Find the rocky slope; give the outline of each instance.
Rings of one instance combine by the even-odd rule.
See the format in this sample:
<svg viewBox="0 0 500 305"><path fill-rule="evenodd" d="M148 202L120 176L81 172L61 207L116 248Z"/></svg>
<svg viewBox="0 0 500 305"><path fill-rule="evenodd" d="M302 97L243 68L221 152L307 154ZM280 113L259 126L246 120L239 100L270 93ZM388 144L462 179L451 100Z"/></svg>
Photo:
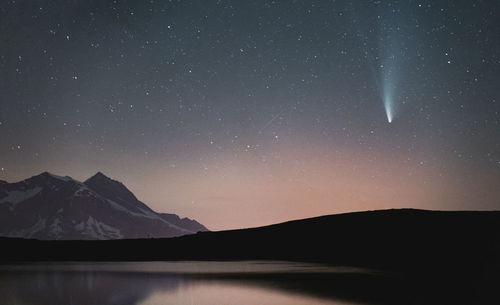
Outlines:
<svg viewBox="0 0 500 305"><path fill-rule="evenodd" d="M17 183L8 183L0 180L0 236L46 239L106 239L171 237L185 235L207 230L204 226L194 220L180 217L174 214L165 214L157 213L140 201L121 183L111 179L99 172L84 182L80 182L67 176L63 177L46 172Z"/></svg>

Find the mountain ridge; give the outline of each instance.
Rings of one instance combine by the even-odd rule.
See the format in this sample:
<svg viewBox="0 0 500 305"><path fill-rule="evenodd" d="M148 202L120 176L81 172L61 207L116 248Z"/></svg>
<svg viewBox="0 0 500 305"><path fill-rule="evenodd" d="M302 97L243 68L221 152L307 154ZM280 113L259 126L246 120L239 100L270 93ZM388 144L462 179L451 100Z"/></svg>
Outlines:
<svg viewBox="0 0 500 305"><path fill-rule="evenodd" d="M74 179L69 176L60 176L47 172L42 173L15 183L0 183L0 236L45 239L108 239L162 237L171 237L195 233L199 231L207 231L206 227L195 221L170 221L159 213L154 211L141 201L121 182L114 180L99 172L83 182Z"/></svg>

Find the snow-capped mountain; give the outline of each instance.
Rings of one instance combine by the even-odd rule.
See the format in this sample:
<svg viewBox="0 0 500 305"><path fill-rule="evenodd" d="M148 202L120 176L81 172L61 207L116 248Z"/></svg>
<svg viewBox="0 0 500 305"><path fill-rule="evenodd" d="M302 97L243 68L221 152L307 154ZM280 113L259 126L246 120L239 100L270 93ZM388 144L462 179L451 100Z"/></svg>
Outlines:
<svg viewBox="0 0 500 305"><path fill-rule="evenodd" d="M109 239L132 238L169 237L191 234L201 231L208 231L205 227L196 221L186 218L181 218L174 214L165 214L157 213L140 201L121 183L111 179L99 172L84 182L80 182L67 176L63 177L46 172L17 183L10 183L0 180L0 236L46 239Z"/></svg>

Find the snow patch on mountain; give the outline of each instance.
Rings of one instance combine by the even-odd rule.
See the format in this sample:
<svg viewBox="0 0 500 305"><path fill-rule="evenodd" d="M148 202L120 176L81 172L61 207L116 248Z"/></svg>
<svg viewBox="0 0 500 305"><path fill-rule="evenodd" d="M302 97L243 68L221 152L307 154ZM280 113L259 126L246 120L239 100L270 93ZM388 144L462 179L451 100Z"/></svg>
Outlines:
<svg viewBox="0 0 500 305"><path fill-rule="evenodd" d="M110 199L105 198L95 192L82 183L78 183L80 184L80 188L74 192L74 196L80 197L84 197L93 196L98 198L110 204L114 208L119 211L127 213L133 216L142 217L157 220L168 225L169 227L174 228L183 232L188 233L194 233L190 231L175 225L165 220L152 211L147 210L137 207L137 208L141 213L134 212L129 210L118 203Z"/></svg>
<svg viewBox="0 0 500 305"><path fill-rule="evenodd" d="M85 184L78 182L79 186L80 185L79 189L75 191L74 196L79 197L98 196L98 194L97 194L87 187Z"/></svg>
<svg viewBox="0 0 500 305"><path fill-rule="evenodd" d="M48 175L53 178L56 179L61 180L65 182L72 181L73 179L71 177L67 176L60 176L52 174L47 172L47 176Z"/></svg>
<svg viewBox="0 0 500 305"><path fill-rule="evenodd" d="M185 229L175 225L163 219L159 216L151 211L145 210L139 207L136 209L138 209L143 213L139 213L133 212L125 208L121 205L117 203L112 200L104 198L96 194L96 196L98 196L107 201L112 207L116 209L137 217L143 217L151 219L157 220L168 225L170 227L181 231L187 233L195 233L193 232Z"/></svg>
<svg viewBox="0 0 500 305"><path fill-rule="evenodd" d="M42 189L41 187L34 187L34 188L23 191L14 190L9 192L7 192L7 196L1 199L0 198L0 203L12 203L10 204L15 205L18 203L26 200L34 196L39 193Z"/></svg>
<svg viewBox="0 0 500 305"><path fill-rule="evenodd" d="M55 218L51 225L50 226L50 231L53 236L58 237L64 232L63 228L61 226L61 222L59 218Z"/></svg>
<svg viewBox="0 0 500 305"><path fill-rule="evenodd" d="M14 231L8 233L7 236L12 237L17 237L30 238L38 232L43 230L46 226L46 219L42 218L39 218L37 222L33 225L25 229Z"/></svg>
<svg viewBox="0 0 500 305"><path fill-rule="evenodd" d="M82 231L85 227L85 223L83 222L81 222L75 225L75 230L78 231Z"/></svg>
<svg viewBox="0 0 500 305"><path fill-rule="evenodd" d="M119 229L110 226L93 218L92 216L89 216L86 222L83 222L74 227L79 231L83 231L82 234L92 237L94 239L104 240L107 239L118 239L123 237Z"/></svg>
<svg viewBox="0 0 500 305"><path fill-rule="evenodd" d="M154 213L150 211L145 210L139 207L138 208L139 210L145 214L143 215L135 213L136 215L145 217L153 219L158 220L166 224L171 228L174 228L183 232L190 233L196 233L191 231L180 227L169 222L162 218L157 214Z"/></svg>

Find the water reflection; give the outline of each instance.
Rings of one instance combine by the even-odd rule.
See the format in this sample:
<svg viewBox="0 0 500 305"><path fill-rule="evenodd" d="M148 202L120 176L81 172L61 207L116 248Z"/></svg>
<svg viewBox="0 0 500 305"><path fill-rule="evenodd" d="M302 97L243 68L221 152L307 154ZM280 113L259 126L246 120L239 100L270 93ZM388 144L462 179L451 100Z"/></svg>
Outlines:
<svg viewBox="0 0 500 305"><path fill-rule="evenodd" d="M316 289L322 285L316 285L318 277L351 274L364 274L363 270L325 267L320 265L279 262L152 262L150 263L96 263L34 264L0 266L0 304L36 305L40 304L61 304L88 305L93 304L130 305L205 304L209 305L232 304L289 304L293 305L312 304L334 304L339 305L356 303L308 287L311 283Z"/></svg>
<svg viewBox="0 0 500 305"><path fill-rule="evenodd" d="M291 305L320 304L324 305L375 304L385 305L392 304L490 304L489 300L497 296L491 294L485 298L475 292L468 285L456 286L458 282L439 279L431 281L433 277L402 278L395 274L388 274L364 269L331 267L321 265L283 262L250 262L158 262L112 263L84 263L0 265L0 305L44 305L48 304L95 305L192 305L256 304L267 305Z"/></svg>
<svg viewBox="0 0 500 305"><path fill-rule="evenodd" d="M268 289L261 287L238 285L234 283L205 282L203 283L196 283L187 287L182 287L173 291L165 292L165 291L154 293L144 301L138 304L142 305L193 304L215 305L228 304L251 305L259 304L262 305L274 305L279 304L294 305L315 304L319 305L344 304L353 304L351 303L336 301L309 296L301 295L297 293L285 293L279 290Z"/></svg>

